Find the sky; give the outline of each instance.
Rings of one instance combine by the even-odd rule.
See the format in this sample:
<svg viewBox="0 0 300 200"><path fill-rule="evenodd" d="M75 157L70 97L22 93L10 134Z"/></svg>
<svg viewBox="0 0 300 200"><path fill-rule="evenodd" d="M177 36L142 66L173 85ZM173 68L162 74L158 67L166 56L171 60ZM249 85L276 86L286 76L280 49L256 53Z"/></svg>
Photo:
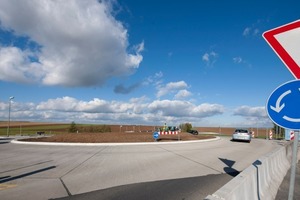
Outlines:
<svg viewBox="0 0 300 200"><path fill-rule="evenodd" d="M69 123L73 121L77 123L110 124L161 125L165 123L176 126L183 123L190 123L194 126L251 127L272 127L273 125L267 114L265 106L270 95L280 85L295 78L270 47L262 36L264 32L299 19L300 2L295 0L250 1L228 0L195 1L147 0L142 1L130 0L71 0L67 1L51 0L0 0L0 121L7 121L9 117L9 101L11 105L11 121L58 122Z"/></svg>

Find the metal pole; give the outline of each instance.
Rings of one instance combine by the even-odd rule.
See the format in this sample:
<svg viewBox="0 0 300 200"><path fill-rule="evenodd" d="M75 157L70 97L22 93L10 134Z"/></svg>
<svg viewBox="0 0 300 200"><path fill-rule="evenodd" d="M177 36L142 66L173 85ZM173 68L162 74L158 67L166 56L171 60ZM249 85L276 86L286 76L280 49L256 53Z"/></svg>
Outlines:
<svg viewBox="0 0 300 200"><path fill-rule="evenodd" d="M9 99L9 105L8 118L8 122L7 133L7 137L9 137L9 133L10 129L9 131L10 127L10 110L11 104Z"/></svg>
<svg viewBox="0 0 300 200"><path fill-rule="evenodd" d="M9 137L10 129L10 118L11 104L12 99L14 99L14 98L12 95L9 99L9 103L8 118L8 122L7 133L7 137Z"/></svg>
<svg viewBox="0 0 300 200"><path fill-rule="evenodd" d="M291 175L290 180L289 195L288 200L293 200L294 191L295 179L296 170L297 158L298 146L299 134L299 130L297 131L295 131L295 138L293 142L294 142L293 145L292 162L291 169Z"/></svg>
<svg viewBox="0 0 300 200"><path fill-rule="evenodd" d="M256 128L257 136L258 139L258 125Z"/></svg>

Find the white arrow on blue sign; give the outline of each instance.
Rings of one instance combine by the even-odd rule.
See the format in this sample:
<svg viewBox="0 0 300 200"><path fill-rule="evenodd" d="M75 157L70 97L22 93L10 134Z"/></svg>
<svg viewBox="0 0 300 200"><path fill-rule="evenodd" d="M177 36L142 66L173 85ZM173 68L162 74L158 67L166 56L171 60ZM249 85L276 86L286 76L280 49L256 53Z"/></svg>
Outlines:
<svg viewBox="0 0 300 200"><path fill-rule="evenodd" d="M153 134L153 138L156 139L160 138L159 137L159 133L158 132L154 132Z"/></svg>
<svg viewBox="0 0 300 200"><path fill-rule="evenodd" d="M294 81L287 82L275 89L270 96L267 102L266 109L269 116L272 121L276 124L280 126L288 129L299 130L300 128L300 80L292 80Z"/></svg>

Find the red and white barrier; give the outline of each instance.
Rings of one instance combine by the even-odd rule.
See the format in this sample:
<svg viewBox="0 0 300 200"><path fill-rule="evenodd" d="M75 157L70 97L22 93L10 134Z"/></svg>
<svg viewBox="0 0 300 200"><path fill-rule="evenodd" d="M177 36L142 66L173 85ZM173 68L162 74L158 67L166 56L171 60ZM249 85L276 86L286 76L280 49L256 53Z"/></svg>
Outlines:
<svg viewBox="0 0 300 200"><path fill-rule="evenodd" d="M273 133L271 129L269 132L269 139L272 140L273 138Z"/></svg>
<svg viewBox="0 0 300 200"><path fill-rule="evenodd" d="M254 138L255 137L255 133L256 132L252 131L252 136L250 137Z"/></svg>
<svg viewBox="0 0 300 200"><path fill-rule="evenodd" d="M291 130L290 135L290 140L294 140L295 135L293 130L292 132Z"/></svg>
<svg viewBox="0 0 300 200"><path fill-rule="evenodd" d="M157 133L160 135L177 135L178 133L178 131L162 131Z"/></svg>

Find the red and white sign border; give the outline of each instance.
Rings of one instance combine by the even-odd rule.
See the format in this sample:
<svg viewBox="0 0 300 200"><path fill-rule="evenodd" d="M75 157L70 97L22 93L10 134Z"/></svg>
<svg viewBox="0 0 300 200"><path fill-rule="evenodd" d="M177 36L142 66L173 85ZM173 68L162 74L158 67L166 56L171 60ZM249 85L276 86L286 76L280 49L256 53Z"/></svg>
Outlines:
<svg viewBox="0 0 300 200"><path fill-rule="evenodd" d="M298 65L285 49L282 46L275 37L275 35L288 31L289 31L296 28L300 28L300 20L298 20L287 24L273 29L265 32L264 31L263 36L268 43L278 56L283 62L296 79L300 79L300 68Z"/></svg>

